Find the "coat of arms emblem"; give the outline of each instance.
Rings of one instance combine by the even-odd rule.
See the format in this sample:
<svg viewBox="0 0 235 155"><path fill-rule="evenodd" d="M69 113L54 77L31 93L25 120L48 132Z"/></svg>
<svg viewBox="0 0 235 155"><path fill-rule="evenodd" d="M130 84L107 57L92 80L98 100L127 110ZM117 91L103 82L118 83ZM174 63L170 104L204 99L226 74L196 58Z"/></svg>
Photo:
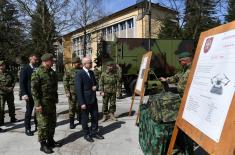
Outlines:
<svg viewBox="0 0 235 155"><path fill-rule="evenodd" d="M211 37L207 39L205 44L204 47L204 53L207 53L210 49L213 41L213 37Z"/></svg>

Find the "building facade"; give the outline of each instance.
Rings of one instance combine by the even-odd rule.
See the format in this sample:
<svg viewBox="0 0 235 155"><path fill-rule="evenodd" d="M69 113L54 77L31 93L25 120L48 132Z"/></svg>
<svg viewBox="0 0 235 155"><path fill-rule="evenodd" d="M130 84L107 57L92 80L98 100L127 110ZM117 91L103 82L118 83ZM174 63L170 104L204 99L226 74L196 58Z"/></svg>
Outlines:
<svg viewBox="0 0 235 155"><path fill-rule="evenodd" d="M100 40L111 41L115 40L115 38L149 38L149 20L148 15L144 15L143 10L143 5L140 3L129 7L125 9L110 15L88 25L86 29L86 56L90 57L94 60L97 54L97 45ZM71 66L71 61L72 57L78 56L81 58L83 57L84 47L84 29L78 29L74 31L67 34L62 37L62 42L64 57L64 63ZM175 19L177 12L173 10L163 7L158 4L151 3L151 38L158 38L159 31L162 25L162 21L166 18L170 18Z"/></svg>

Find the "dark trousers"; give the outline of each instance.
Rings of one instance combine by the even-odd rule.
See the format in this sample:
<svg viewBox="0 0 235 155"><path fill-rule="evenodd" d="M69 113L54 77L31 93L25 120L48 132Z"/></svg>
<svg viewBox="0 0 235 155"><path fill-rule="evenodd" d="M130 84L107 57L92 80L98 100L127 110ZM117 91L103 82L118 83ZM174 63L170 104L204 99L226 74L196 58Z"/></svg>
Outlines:
<svg viewBox="0 0 235 155"><path fill-rule="evenodd" d="M24 121L25 125L25 129L27 130L30 130L31 128L31 122L32 112L34 108L34 102L32 96L31 98L30 96L28 101L26 101L26 108L25 119L25 123ZM35 114L34 115L34 122L36 126L37 124L37 122Z"/></svg>
<svg viewBox="0 0 235 155"><path fill-rule="evenodd" d="M82 125L83 131L85 135L92 134L93 134L97 132L98 132L98 104L96 103L94 104L88 104L86 105L86 109L81 109ZM89 129L88 125L89 117L89 113L91 117L91 126Z"/></svg>

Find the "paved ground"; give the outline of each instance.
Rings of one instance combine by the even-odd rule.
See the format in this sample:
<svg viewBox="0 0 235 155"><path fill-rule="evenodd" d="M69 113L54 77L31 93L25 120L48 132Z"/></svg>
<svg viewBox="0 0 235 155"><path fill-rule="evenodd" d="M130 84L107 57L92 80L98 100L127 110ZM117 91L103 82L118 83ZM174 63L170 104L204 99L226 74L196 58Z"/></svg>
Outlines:
<svg viewBox="0 0 235 155"><path fill-rule="evenodd" d="M127 115L129 109L131 101L130 97L123 99L117 101L117 115L119 121L115 122L110 121L103 123L99 123L99 127L105 138L104 140L97 140L93 143L89 143L84 140L81 130L81 126L78 124L74 130L69 129L68 111L68 107L67 98L65 97L63 88L61 83L59 83L59 103L57 106L57 111L58 115L57 120L57 126L55 134L55 140L61 141L64 145L60 148L54 148L55 154L68 155L133 155L143 155L138 142L138 127L134 126L136 115L129 117ZM39 151L40 144L37 141L37 131L33 137L29 137L24 134L24 126L23 121L17 123L13 124L9 123L9 117L7 112L5 115L5 119L6 125L2 127L9 131L0 135L0 155L35 155L44 154ZM25 105L23 101L19 101L18 92L19 88L18 83L15 88L15 95L16 115L17 119L21 119L23 120L25 111ZM101 97L97 94L99 103L99 110L101 110ZM138 109L138 104L134 104L133 113ZM139 103L137 96L135 103ZM7 111L7 105L6 108Z"/></svg>

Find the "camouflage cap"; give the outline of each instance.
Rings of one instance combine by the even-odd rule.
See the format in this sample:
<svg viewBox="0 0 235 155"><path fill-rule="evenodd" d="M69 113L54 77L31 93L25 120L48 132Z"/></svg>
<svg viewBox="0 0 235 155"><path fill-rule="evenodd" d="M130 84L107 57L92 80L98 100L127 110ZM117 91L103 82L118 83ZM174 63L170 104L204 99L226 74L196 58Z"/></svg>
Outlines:
<svg viewBox="0 0 235 155"><path fill-rule="evenodd" d="M187 51L183 51L177 54L177 55L179 59L187 57L191 57L192 55L192 53Z"/></svg>
<svg viewBox="0 0 235 155"><path fill-rule="evenodd" d="M72 58L72 63L81 63L81 59L79 57L76 57Z"/></svg>
<svg viewBox="0 0 235 155"><path fill-rule="evenodd" d="M44 61L50 60L51 59L52 61L54 57L53 54L49 53L46 53L42 55L41 60Z"/></svg>
<svg viewBox="0 0 235 155"><path fill-rule="evenodd" d="M105 63L107 66L115 64L113 61L108 61Z"/></svg>
<svg viewBox="0 0 235 155"><path fill-rule="evenodd" d="M2 59L2 61L0 61L0 65L3 65L5 63Z"/></svg>

